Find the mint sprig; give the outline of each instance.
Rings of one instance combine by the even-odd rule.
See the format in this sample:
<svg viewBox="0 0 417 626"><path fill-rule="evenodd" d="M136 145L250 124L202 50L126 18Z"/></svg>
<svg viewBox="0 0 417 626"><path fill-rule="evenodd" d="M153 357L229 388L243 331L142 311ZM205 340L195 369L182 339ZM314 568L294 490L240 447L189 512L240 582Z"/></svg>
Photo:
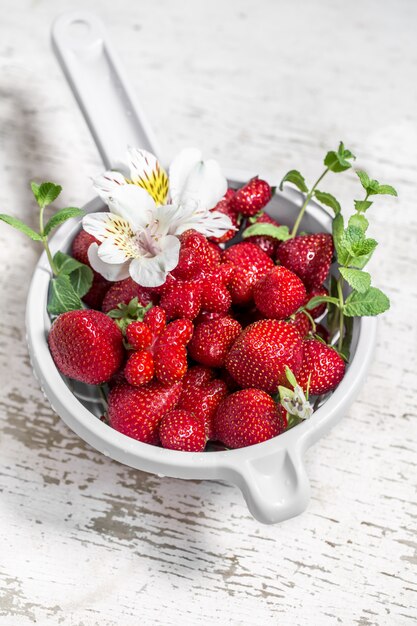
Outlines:
<svg viewBox="0 0 417 626"><path fill-rule="evenodd" d="M93 271L85 265L60 252L52 256L48 239L49 235L60 225L71 218L83 215L83 211L75 207L68 207L61 209L52 215L50 219L44 225L44 210L56 200L62 191L62 187L51 182L45 182L38 184L32 181L31 188L39 208L39 230L37 231L28 226L18 218L5 214L0 214L0 220L15 228L33 240L41 242L46 253L51 269L53 277L50 286L48 300L48 311L53 315L57 315L66 311L79 309L83 307L81 299L90 289L93 278Z"/></svg>

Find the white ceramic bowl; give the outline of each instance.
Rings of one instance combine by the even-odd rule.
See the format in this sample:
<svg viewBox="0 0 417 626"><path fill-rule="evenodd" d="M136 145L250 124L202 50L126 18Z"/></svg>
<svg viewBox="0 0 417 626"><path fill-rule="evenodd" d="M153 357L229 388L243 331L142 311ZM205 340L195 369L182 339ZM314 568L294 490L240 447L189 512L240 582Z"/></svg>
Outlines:
<svg viewBox="0 0 417 626"><path fill-rule="evenodd" d="M309 498L309 484L303 460L304 451L321 437L341 418L355 397L364 379L372 357L376 333L376 318L354 319L351 362L340 385L316 411L310 419L269 441L242 449L199 453L190 453L167 450L139 442L116 431L97 418L103 412L95 388L73 382L61 376L54 363L48 348L47 339L50 323L46 308L50 273L46 255L43 253L35 269L28 297L26 319L28 344L33 369L45 395L53 408L70 428L89 444L107 456L139 470L185 479L220 479L237 484L242 491L250 511L262 523L276 523L296 515L306 508ZM287 193L277 192L267 211L281 223L292 223L300 205L301 195L290 189ZM310 232L330 232L331 218L324 209L313 203L308 208L300 229ZM50 242L52 250L69 251L72 240L80 228L80 221L70 220L61 227ZM103 206L97 197L83 208L88 212L97 211ZM242 173L238 178L234 175L232 184L248 180L249 176Z"/></svg>

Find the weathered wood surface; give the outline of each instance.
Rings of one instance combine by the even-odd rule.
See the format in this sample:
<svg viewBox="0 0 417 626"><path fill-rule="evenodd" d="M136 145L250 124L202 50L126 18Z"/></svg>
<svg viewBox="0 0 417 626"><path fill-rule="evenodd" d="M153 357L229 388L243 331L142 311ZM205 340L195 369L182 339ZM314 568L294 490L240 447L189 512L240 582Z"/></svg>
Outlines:
<svg viewBox="0 0 417 626"><path fill-rule="evenodd" d="M7 626L38 624L92 625L183 624L398 625L415 623L416 508L415 503L417 296L416 264L417 96L417 5L411 0L351 3L329 0L310 2L191 1L85 2L82 7L100 12L157 132L166 158L185 145L199 145L227 166L257 167L279 175L295 165L312 177L319 171L321 155L341 138L361 156L357 164L399 189L400 201L382 200L374 211L372 233L382 244L372 264L374 281L392 296L393 307L380 323L378 347L372 369L362 393L342 423L308 452L307 465L312 484L312 501L305 515L278 526L265 527L250 518L238 489L218 483L158 479L117 464L95 452L69 431L49 407L31 373L25 341L24 303L39 248L4 226L0 227L1 286L0 387L0 624ZM82 204L91 197L89 177L102 169L96 151L49 47L49 27L54 16L74 5L70 0L50 2L2 0L0 28L0 208L36 223L27 181L49 179L62 183L65 204ZM353 173L328 182L343 200L351 202L358 188Z"/></svg>

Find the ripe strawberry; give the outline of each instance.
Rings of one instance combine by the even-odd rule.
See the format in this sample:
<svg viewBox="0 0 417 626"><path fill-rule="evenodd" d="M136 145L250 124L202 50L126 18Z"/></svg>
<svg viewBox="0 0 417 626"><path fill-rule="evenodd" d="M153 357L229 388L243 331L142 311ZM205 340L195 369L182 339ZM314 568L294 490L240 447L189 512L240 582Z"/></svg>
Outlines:
<svg viewBox="0 0 417 626"><path fill-rule="evenodd" d="M153 350L153 357L156 377L163 383L167 385L171 385L182 379L187 370L187 355L185 347L192 337L193 331L193 324L188 320L176 320L167 325L166 329L157 338Z"/></svg>
<svg viewBox="0 0 417 626"><path fill-rule="evenodd" d="M188 344L192 337L194 329L193 323L187 319L177 319L169 324L166 328L163 334L163 339L160 340L167 344L178 343L184 345Z"/></svg>
<svg viewBox="0 0 417 626"><path fill-rule="evenodd" d="M305 302L306 305L313 297L320 296L329 296L329 293L325 286L321 286L316 288L311 289L307 294ZM321 303L311 310L309 312L314 319L316 319L322 315L325 311L327 306L326 303Z"/></svg>
<svg viewBox="0 0 417 626"><path fill-rule="evenodd" d="M345 372L345 364L342 358L336 350L316 339L308 339L303 342L303 358L301 368L297 375L297 380L299 384L303 389L307 388L309 378L310 376L310 383L309 392L313 395L319 395L324 394L332 390L339 384L343 377Z"/></svg>
<svg viewBox="0 0 417 626"><path fill-rule="evenodd" d="M154 375L154 360L151 354L146 351L141 350L131 354L128 359L124 369L124 376L129 384L139 386L151 381Z"/></svg>
<svg viewBox="0 0 417 626"><path fill-rule="evenodd" d="M227 385L224 381L217 379L206 380L204 381L200 378L196 384L190 385L190 379L184 381L183 388L177 407L185 410L196 415L199 419L204 421L207 437L209 439L214 439L213 418L219 404L228 393ZM198 366L192 369L196 370Z"/></svg>
<svg viewBox="0 0 417 626"><path fill-rule="evenodd" d="M100 384L106 382L114 375L121 365L124 356L123 337L121 332L113 320L103 313L91 309L71 311L61 314L53 324L48 337L49 348L56 365L60 372L69 377L88 384Z"/></svg>
<svg viewBox="0 0 417 626"><path fill-rule="evenodd" d="M203 386L214 378L215 374L214 370L210 368L201 365L197 365L188 369L188 370L184 377L183 382L183 391L187 391L196 387Z"/></svg>
<svg viewBox="0 0 417 626"><path fill-rule="evenodd" d="M155 336L162 333L166 326L166 314L164 310L159 306L154 306L146 313L143 320L150 329Z"/></svg>
<svg viewBox="0 0 417 626"><path fill-rule="evenodd" d="M274 265L273 261L257 246L251 243L243 242L231 246L222 253L222 262L229 262L234 265L234 269L229 287L233 304L240 305L248 304L252 300L253 292L253 287L259 278L268 272Z"/></svg>
<svg viewBox="0 0 417 626"><path fill-rule="evenodd" d="M159 422L168 411L174 407L179 398L182 386L180 382L172 386L165 386L155 380L143 386L137 387L125 383L116 386L110 391L108 399L108 412L110 425L116 430L128 436L143 442L155 445L159 445Z"/></svg>
<svg viewBox="0 0 417 626"><path fill-rule="evenodd" d="M269 257L273 258L280 243L280 241L271 236L259 235L246 237L245 241L256 245L262 249ZM256 219L253 223L256 224L264 223L273 225L277 226L281 225L277 221L270 217L267 213L263 212ZM247 223L247 227L253 224Z"/></svg>
<svg viewBox="0 0 417 626"><path fill-rule="evenodd" d="M160 305L165 311L168 319L181 318L186 318L192 320L197 316L201 309L202 295L202 287L200 281L189 281L177 280L170 285L169 290L165 291L162 296L160 301Z"/></svg>
<svg viewBox="0 0 417 626"><path fill-rule="evenodd" d="M127 326L126 333L126 338L131 347L135 350L142 350L148 348L151 344L153 340L153 334L150 328L147 323L139 321L133 321Z"/></svg>
<svg viewBox="0 0 417 626"><path fill-rule="evenodd" d="M280 244L277 250L277 260L284 266L299 276L308 290L321 286L328 275L332 259L333 251L333 240L332 235L325 233L298 236L293 239L290 239Z"/></svg>
<svg viewBox="0 0 417 626"><path fill-rule="evenodd" d="M230 283L234 268L231 264L227 263L206 274L200 279L202 291L202 299L201 306L203 311L211 312L215 312L223 314L227 313L230 308L232 301L230 293L227 286Z"/></svg>
<svg viewBox="0 0 417 626"><path fill-rule="evenodd" d="M162 419L159 426L159 435L162 447L173 450L177 450L191 452L202 452L206 444L206 436L203 422L191 413L184 410L175 409L168 412Z"/></svg>
<svg viewBox="0 0 417 626"><path fill-rule="evenodd" d="M190 342L188 347L189 355L197 362L210 367L221 367L224 363L231 346L241 331L241 326L237 321L229 316L205 322L199 325L195 328L193 337Z"/></svg>
<svg viewBox="0 0 417 626"><path fill-rule="evenodd" d="M155 296L146 288L139 285L130 277L116 283L115 281L105 295L102 306L102 310L105 314L116 308L119 303L127 304L136 297L138 298L138 302L143 306L155 301Z"/></svg>
<svg viewBox="0 0 417 626"><path fill-rule="evenodd" d="M298 308L304 304L306 296L306 291L303 283L298 276L284 267L280 266L276 266L258 280L254 286L253 292L255 304L259 310L265 317L273 319L284 319L294 313Z"/></svg>
<svg viewBox="0 0 417 626"><path fill-rule="evenodd" d="M181 234L179 238L181 242L181 245L178 264L170 274L177 279L188 280L198 277L202 271L213 269L220 264L220 252L212 248L205 236L194 230L189 230Z"/></svg>
<svg viewBox="0 0 417 626"><path fill-rule="evenodd" d="M297 375L302 363L302 340L298 331L292 326L284 321L272 320L262 320L247 327L235 341L226 359L226 368L241 387L255 387L271 393L276 392L279 385L286 385L286 380L285 366L287 366Z"/></svg>
<svg viewBox="0 0 417 626"><path fill-rule="evenodd" d="M303 338L307 336L312 329L312 325L310 320L308 316L302 311L295 314L292 318L288 320L288 323L294 326L298 330L300 334Z"/></svg>
<svg viewBox="0 0 417 626"><path fill-rule="evenodd" d="M235 392L222 401L214 417L213 424L217 439L230 448L239 448L256 444L267 440L280 434L286 428L287 422L282 410L267 393L259 389L250 388Z"/></svg>
<svg viewBox="0 0 417 626"><path fill-rule="evenodd" d="M212 210L219 212L229 217L231 221L234 228L229 230L220 237L211 237L209 240L216 243L224 243L228 241L234 237L237 233L239 222L238 216L236 212L231 208L230 204L231 198L233 198L235 194L234 190L228 189L225 195Z"/></svg>
<svg viewBox="0 0 417 626"><path fill-rule="evenodd" d="M251 179L248 183L238 190L230 200L230 205L235 212L248 217L253 216L266 206L272 197L272 191L270 185L265 181L256 177Z"/></svg>
<svg viewBox="0 0 417 626"><path fill-rule="evenodd" d="M112 283L93 270L93 282L91 287L87 294L81 299L91 308L100 310L105 296ZM72 243L71 253L74 258L80 262L88 266L92 269L88 257L88 249L92 243L100 243L97 239L90 234L83 230L81 230L75 238Z"/></svg>

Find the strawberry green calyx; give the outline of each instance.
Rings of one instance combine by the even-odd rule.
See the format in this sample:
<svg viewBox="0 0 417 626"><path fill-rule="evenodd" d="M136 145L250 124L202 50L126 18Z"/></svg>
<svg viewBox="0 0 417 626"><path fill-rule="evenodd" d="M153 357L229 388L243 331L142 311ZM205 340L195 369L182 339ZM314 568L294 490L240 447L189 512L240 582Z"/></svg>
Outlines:
<svg viewBox="0 0 417 626"><path fill-rule="evenodd" d="M124 335L129 324L134 321L143 321L146 314L152 307L152 303L147 304L145 307L140 304L137 297L134 297L128 304L120 303L116 308L109 311L107 315L113 319Z"/></svg>
<svg viewBox="0 0 417 626"><path fill-rule="evenodd" d="M90 268L62 253L58 252L53 256L50 249L48 238L52 231L68 219L83 215L83 211L75 207L67 207L59 210L51 216L48 221L44 224L44 212L46 207L53 203L62 191L62 187L51 182L45 182L39 185L32 181L31 188L39 208L39 233L17 218L4 214L0 214L0 220L17 229L33 240L41 242L46 253L53 277L50 286L48 301L48 312L52 315L57 315L72 310L83 309L81 299L90 289L93 278L93 274Z"/></svg>

